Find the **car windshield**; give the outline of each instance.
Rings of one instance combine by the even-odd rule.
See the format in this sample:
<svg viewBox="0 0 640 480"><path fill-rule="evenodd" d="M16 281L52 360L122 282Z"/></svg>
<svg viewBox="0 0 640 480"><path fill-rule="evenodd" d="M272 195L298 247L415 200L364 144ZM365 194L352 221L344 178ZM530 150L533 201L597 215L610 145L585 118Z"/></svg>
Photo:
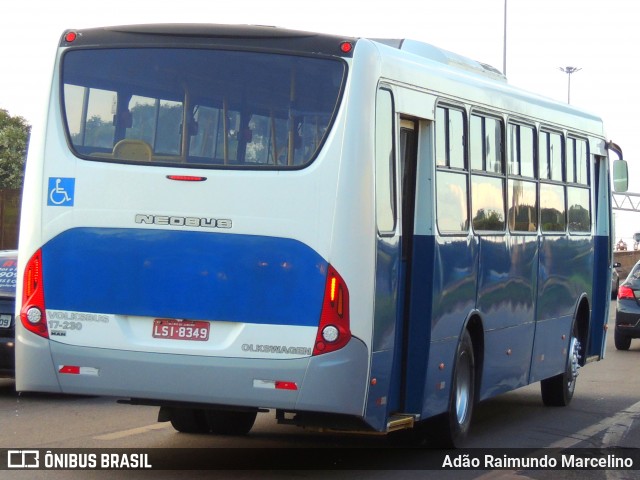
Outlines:
<svg viewBox="0 0 640 480"><path fill-rule="evenodd" d="M640 263L637 263L633 268L629 275L629 279L631 280L640 279Z"/></svg>
<svg viewBox="0 0 640 480"><path fill-rule="evenodd" d="M62 95L69 143L78 156L98 161L112 161L164 165L174 163L197 167L299 168L311 162L325 138L337 109L346 69L342 60L279 54L203 49L155 48L72 49L64 54L62 72Z"/></svg>

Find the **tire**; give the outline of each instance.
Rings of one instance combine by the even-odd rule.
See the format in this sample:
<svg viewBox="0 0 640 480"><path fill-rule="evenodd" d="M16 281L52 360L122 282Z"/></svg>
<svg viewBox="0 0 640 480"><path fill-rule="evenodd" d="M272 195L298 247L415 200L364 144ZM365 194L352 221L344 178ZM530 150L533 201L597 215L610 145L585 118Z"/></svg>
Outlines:
<svg viewBox="0 0 640 480"><path fill-rule="evenodd" d="M456 353L448 412L437 418L439 438L436 444L443 448L457 448L462 447L469 431L475 402L476 379L475 360L473 345L469 332L465 330L460 339Z"/></svg>
<svg viewBox="0 0 640 480"><path fill-rule="evenodd" d="M550 378L541 381L541 392L544 405L549 406L567 406L572 400L578 375L579 365L579 361L581 357L581 344L577 337L577 332L574 324L573 332L570 339L565 372Z"/></svg>
<svg viewBox="0 0 640 480"><path fill-rule="evenodd" d="M631 337L626 336L620 333L615 328L614 333L614 341L616 349L623 351L629 350L631 342Z"/></svg>
<svg viewBox="0 0 640 480"><path fill-rule="evenodd" d="M173 408L171 412L170 421L174 429L182 433L208 433L210 429L206 419L204 410L187 408Z"/></svg>
<svg viewBox="0 0 640 480"><path fill-rule="evenodd" d="M205 413L207 425L211 433L223 435L244 435L248 434L254 424L257 415L257 411L235 411L213 410L206 410Z"/></svg>

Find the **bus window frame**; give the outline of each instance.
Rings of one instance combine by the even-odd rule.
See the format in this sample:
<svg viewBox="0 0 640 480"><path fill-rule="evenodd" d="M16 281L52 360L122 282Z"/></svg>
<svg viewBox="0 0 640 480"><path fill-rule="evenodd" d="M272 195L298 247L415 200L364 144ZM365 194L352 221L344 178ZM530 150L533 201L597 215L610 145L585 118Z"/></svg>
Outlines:
<svg viewBox="0 0 640 480"><path fill-rule="evenodd" d="M469 110L463 105L453 102L448 99L443 99L436 102L434 107L433 136L433 159L435 186L434 192L435 198L435 226L440 236L447 237L465 237L469 235L471 224L470 210L471 206L470 198L471 194L470 183L469 158ZM465 192L465 199L466 227L459 230L446 230L441 228L440 223L440 203L439 198L441 173L446 174L454 174L464 178ZM438 164L438 146L440 142L438 135L438 117L437 112L439 108L449 110L454 110L462 113L463 117L463 137L464 141L463 152L463 168L450 166L450 144L449 117L448 112L445 118L444 146L446 153L444 165Z"/></svg>
<svg viewBox="0 0 640 480"><path fill-rule="evenodd" d="M339 112L342 107L350 72L350 64L344 58L323 53L288 52L258 48L241 49L213 43L206 46L187 44L172 46L141 45L127 46L81 46L64 49L60 57L58 71L58 83L57 87L60 118L66 143L70 153L83 160L101 163L108 163L144 166L216 170L271 171L297 171L305 169L315 163L337 121ZM78 151L72 140L72 135L69 126L65 97L64 69L66 56L72 52L88 50L102 50L125 49L129 48L140 50L146 49L155 50L163 49L180 50L205 50L227 52L242 52L258 54L328 60L339 63L342 68L342 75L335 100L326 129L312 156L307 159L305 163L297 165L289 165L285 163L277 163L272 165L250 164L189 163L182 160L177 162L159 161L133 161L120 158L109 158L105 155L95 156ZM187 102L186 98L190 96L185 91L180 99L153 97L161 101L179 102L182 106L182 119L184 124L192 113L189 109L193 105L192 101ZM118 96L122 93L142 96L142 92L125 92L115 91ZM185 158L180 144L181 150L177 157ZM85 85L81 88L97 88ZM183 133L179 134L181 145ZM84 130L86 125L82 125L80 130ZM117 142L114 134L114 147ZM114 123L113 128L118 129Z"/></svg>
<svg viewBox="0 0 640 480"><path fill-rule="evenodd" d="M375 209L376 229L380 237L391 237L395 235L398 223L397 192L397 178L398 174L397 169L397 135L396 131L398 122L396 113L395 98L392 87L381 83L376 90L374 123L375 141L374 159ZM390 134L390 144L391 150L388 165L389 169L388 184L388 189L389 199L385 198L384 201L390 200L389 204L392 223L391 229L381 228L379 205L381 201L378 179L379 167L381 164L378 154L378 130L379 96L381 92L387 93L390 101L391 111L386 113L390 113L390 131L386 131L386 134Z"/></svg>
<svg viewBox="0 0 640 480"><path fill-rule="evenodd" d="M507 114L505 134L506 136L505 153L507 217L507 227L511 235L526 235L537 236L540 232L540 220L539 171L538 167L539 161L539 129L531 119L526 119L515 116L512 117ZM515 221L512 228L509 214L511 204L510 203L511 194L510 185L513 182L522 182L529 185L533 185L535 192L535 229L531 230L520 230L515 228ZM531 175L522 174L522 138L521 133L523 128L530 129L533 135L532 142L532 170ZM518 173L513 173L509 170L512 163L518 164ZM516 135L516 139L512 138L511 131L511 127L517 127ZM516 162L511 162L511 155L514 147L515 149ZM515 147L511 145L515 140L517 143Z"/></svg>
<svg viewBox="0 0 640 480"><path fill-rule="evenodd" d="M508 227L507 197L506 193L507 175L507 132L505 115L479 108L472 107L468 117L468 155L470 183L469 206L470 211L469 224L474 234L481 236L500 236L506 234ZM474 204L474 178L483 179L497 179L501 180L502 216L502 228L494 230L484 229L476 229L474 225L474 214L476 210ZM500 126L500 147L498 163L500 167L500 172L490 171L488 145L490 137L487 131L487 119ZM472 147L474 135L473 128L473 118L480 119L481 125L481 169L473 168Z"/></svg>
<svg viewBox="0 0 640 480"><path fill-rule="evenodd" d="M565 157L565 177L566 217L567 231L569 235L576 236L588 236L593 235L593 205L591 178L592 180L591 170L592 166L590 142L587 138L572 132L567 132L565 139L566 150ZM589 230L572 230L569 215L569 192L577 190L586 190L588 200ZM581 183L577 181L578 177L578 164L577 149L573 148L573 180L568 179L569 147L572 141L576 146L578 142L583 142L586 150L584 160L586 168L585 174L586 176L586 183Z"/></svg>

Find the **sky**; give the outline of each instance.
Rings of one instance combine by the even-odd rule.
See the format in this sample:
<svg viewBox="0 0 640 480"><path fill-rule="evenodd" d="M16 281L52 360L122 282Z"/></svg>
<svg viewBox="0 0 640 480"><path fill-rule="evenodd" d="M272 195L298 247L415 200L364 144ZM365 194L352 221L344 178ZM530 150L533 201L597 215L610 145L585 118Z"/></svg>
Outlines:
<svg viewBox="0 0 640 480"><path fill-rule="evenodd" d="M57 44L63 30L113 25L148 23L210 23L267 25L355 37L411 38L438 46L503 70L504 24L505 0L405 0L393 2L376 0L325 0L313 3L302 0L181 0L175 3L152 0L4 0L0 24L4 39L0 46L0 108L23 117L32 125L40 121L50 81ZM640 67L637 50L640 45L640 11L635 0L507 0L507 42L506 73L510 84L561 101L567 101L568 75L559 68L570 66L581 69L571 76L571 104L603 117L608 138L621 146L630 167L630 192L640 192L640 137L633 115L640 105ZM635 231L640 232L640 213L617 213L616 237L629 241Z"/></svg>

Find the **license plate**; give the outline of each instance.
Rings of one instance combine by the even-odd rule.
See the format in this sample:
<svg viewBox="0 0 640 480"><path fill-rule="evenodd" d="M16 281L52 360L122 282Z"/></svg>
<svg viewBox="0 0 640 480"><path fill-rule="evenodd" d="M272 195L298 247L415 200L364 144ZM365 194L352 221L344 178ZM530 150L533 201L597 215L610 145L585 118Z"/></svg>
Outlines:
<svg viewBox="0 0 640 480"><path fill-rule="evenodd" d="M171 319L154 319L152 336L155 338L180 340L199 341L207 341L209 337L209 333L210 323L205 321L195 321Z"/></svg>
<svg viewBox="0 0 640 480"><path fill-rule="evenodd" d="M0 314L0 328L8 328L11 326L12 316L13 315L7 314Z"/></svg>

